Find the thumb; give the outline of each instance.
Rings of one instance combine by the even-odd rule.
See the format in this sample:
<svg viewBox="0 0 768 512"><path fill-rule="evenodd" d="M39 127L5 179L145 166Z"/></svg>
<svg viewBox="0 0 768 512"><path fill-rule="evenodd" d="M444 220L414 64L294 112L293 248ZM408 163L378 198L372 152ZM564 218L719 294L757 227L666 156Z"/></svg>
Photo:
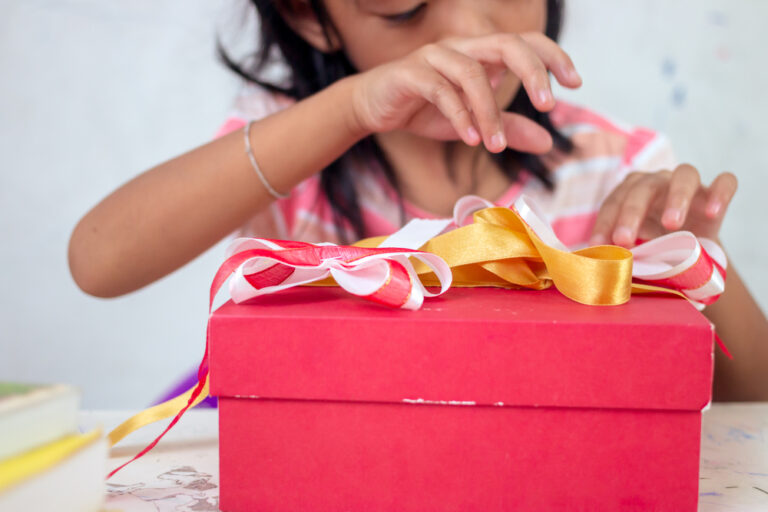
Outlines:
<svg viewBox="0 0 768 512"><path fill-rule="evenodd" d="M553 140L551 135L545 128L524 116L515 113L503 112L502 119L509 147L518 151L541 155L550 151L553 146Z"/></svg>

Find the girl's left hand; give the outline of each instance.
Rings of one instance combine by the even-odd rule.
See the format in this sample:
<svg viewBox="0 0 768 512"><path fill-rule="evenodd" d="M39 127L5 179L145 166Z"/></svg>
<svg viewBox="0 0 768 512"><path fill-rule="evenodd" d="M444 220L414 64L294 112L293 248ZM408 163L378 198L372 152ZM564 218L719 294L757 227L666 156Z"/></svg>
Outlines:
<svg viewBox="0 0 768 512"><path fill-rule="evenodd" d="M589 245L615 244L628 248L633 247L637 239L649 240L673 231L687 230L698 236L716 240L726 211L737 188L737 178L731 173L722 173L715 178L709 187L702 185L699 171L690 165L685 164L677 167L674 171L644 172L633 172L605 199L599 212Z"/></svg>

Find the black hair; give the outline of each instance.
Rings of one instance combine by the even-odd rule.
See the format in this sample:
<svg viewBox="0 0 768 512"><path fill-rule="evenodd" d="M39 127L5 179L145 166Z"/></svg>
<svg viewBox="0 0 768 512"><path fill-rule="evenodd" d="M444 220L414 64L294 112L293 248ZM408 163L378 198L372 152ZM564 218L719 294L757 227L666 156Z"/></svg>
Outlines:
<svg viewBox="0 0 768 512"><path fill-rule="evenodd" d="M276 4L282 0L249 0L260 18L260 39L253 57L237 63L218 41L217 46L219 57L228 68L244 79L272 91L300 100L316 93L340 79L357 72L342 49L334 52L321 52L309 44L287 24ZM367 236L358 199L352 162L376 162L388 181L399 194L399 187L394 170L372 135L361 140L320 172L321 188L330 203L339 238L344 242L349 242L345 228L351 228L357 238ZM508 178L515 181L521 169L527 170L549 190L554 188L546 167L538 156L508 148L490 156ZM555 148L565 152L573 150L572 142L554 127L548 114L536 110L524 89L521 88L507 109L531 119L543 127L551 134ZM564 0L547 0L547 18L545 34L556 41L562 25ZM289 70L288 82L281 84L266 80L262 76L264 71L273 61L277 49ZM323 29L327 40L338 35L322 0L306 0ZM292 9L293 2L286 0L283 10ZM400 202L401 219L405 217L401 197ZM450 159L451 147L449 143L446 159Z"/></svg>

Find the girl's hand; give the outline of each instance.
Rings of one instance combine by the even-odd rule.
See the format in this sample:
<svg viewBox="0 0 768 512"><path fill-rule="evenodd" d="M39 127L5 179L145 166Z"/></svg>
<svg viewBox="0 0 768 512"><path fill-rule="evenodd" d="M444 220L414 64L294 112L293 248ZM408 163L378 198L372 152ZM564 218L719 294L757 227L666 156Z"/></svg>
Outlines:
<svg viewBox="0 0 768 512"><path fill-rule="evenodd" d="M503 112L497 103L494 90L508 69L520 79L534 106L540 111L550 111L555 105L547 70L552 71L558 82L573 89L581 85L581 80L568 55L553 41L540 33L512 34L505 33L473 38L451 39L427 45L405 57L374 68L358 75L353 101L356 118L364 132L371 133L406 130L421 136L442 140L461 140L473 146L483 142L490 152L501 152L507 145L524 152L543 153L551 149L552 139L545 129L522 115Z"/></svg>
<svg viewBox="0 0 768 512"><path fill-rule="evenodd" d="M694 167L685 164L677 167L674 172L662 171L649 173L633 172L611 193L601 206L590 243L591 245L614 244L629 248L634 247L636 239L649 240L673 231L686 230L699 236L717 240L720 227L729 204L737 188L737 179L733 174L725 172L717 176L709 187L702 185L699 173Z"/></svg>

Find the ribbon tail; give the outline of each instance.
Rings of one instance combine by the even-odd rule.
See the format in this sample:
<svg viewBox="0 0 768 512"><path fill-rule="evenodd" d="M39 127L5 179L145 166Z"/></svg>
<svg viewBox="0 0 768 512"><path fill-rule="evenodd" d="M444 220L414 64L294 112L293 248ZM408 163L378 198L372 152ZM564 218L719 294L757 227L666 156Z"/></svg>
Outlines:
<svg viewBox="0 0 768 512"><path fill-rule="evenodd" d="M631 282L631 289L632 293L637 293L641 294L646 293L662 293L675 295L688 301L691 302L683 293L677 290L653 285L637 283L638 282Z"/></svg>
<svg viewBox="0 0 768 512"><path fill-rule="evenodd" d="M733 357L722 340L716 332L714 332L714 337L717 344L720 349L729 359L733 360Z"/></svg>
<svg viewBox="0 0 768 512"><path fill-rule="evenodd" d="M138 413L126 420L110 432L107 437L110 446L114 446L129 434L147 425L170 417L183 408L185 404L189 403L192 394L199 384L199 382L182 394ZM193 407L204 400L209 385L206 383L205 387L190 407Z"/></svg>
<svg viewBox="0 0 768 512"><path fill-rule="evenodd" d="M109 433L108 438L111 447L132 432L148 424L165 419L175 414L173 419L162 432L148 445L131 459L113 470L106 476L107 480L127 465L149 452L179 420L188 409L197 405L207 397L209 392L207 360L207 349L206 356L201 364L201 372L205 366L203 374L198 374L198 382L196 386L179 396L138 413L124 422ZM182 405L186 400L186 404Z"/></svg>
<svg viewBox="0 0 768 512"><path fill-rule="evenodd" d="M113 470L106 476L107 480L127 465L149 452L179 420L188 409L197 405L209 395L209 377L208 358L209 337L207 332L205 352L198 370L198 382L193 388L182 394L167 401L142 411L125 421L109 433L108 438L111 447L129 434L138 429L148 424L165 419L175 414L173 419L158 437L131 459ZM230 256L219 269L214 279L210 290L209 303L209 314L212 307L215 296L218 291L235 269L246 260L259 252L257 251L247 250Z"/></svg>
<svg viewBox="0 0 768 512"><path fill-rule="evenodd" d="M690 302L690 299L680 292L676 290L655 286L633 283L632 286L632 291L635 293L667 293L680 296ZM733 358L727 347L717 333L713 331L715 341L720 349L731 361Z"/></svg>

